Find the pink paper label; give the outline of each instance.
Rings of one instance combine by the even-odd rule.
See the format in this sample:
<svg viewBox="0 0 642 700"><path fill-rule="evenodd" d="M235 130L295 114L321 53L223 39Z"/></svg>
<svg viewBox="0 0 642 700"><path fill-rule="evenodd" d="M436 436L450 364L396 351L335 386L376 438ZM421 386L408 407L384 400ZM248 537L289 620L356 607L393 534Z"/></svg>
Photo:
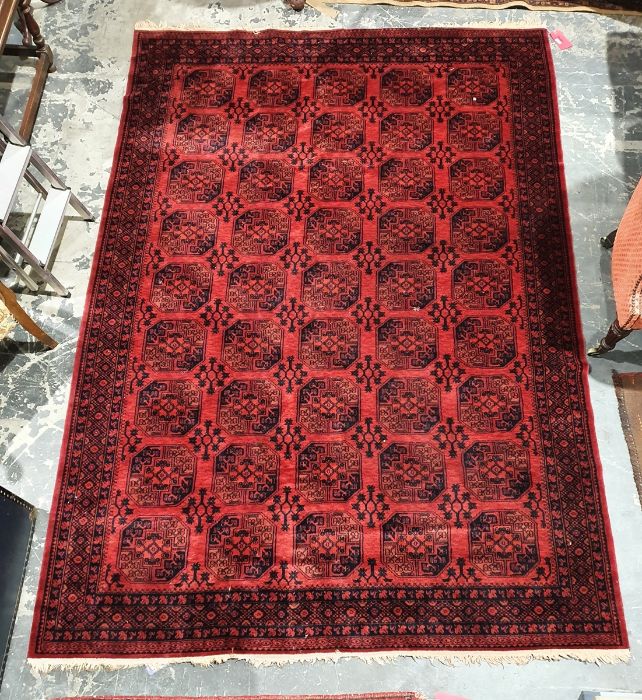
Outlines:
<svg viewBox="0 0 642 700"><path fill-rule="evenodd" d="M571 48L572 44L566 36L559 30L555 30L550 32L550 37L559 48L563 50Z"/></svg>
<svg viewBox="0 0 642 700"><path fill-rule="evenodd" d="M438 692L435 696L435 700L469 700L461 696L452 695L444 692Z"/></svg>

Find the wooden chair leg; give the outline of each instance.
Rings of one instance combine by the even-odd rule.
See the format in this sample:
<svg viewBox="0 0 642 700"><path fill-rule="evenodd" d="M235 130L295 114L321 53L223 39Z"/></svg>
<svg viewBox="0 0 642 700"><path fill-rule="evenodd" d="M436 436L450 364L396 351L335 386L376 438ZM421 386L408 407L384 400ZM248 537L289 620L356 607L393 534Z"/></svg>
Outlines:
<svg viewBox="0 0 642 700"><path fill-rule="evenodd" d="M56 347L58 343L41 329L18 303L15 293L0 281L0 298L9 311L21 326L38 340L51 349Z"/></svg>
<svg viewBox="0 0 642 700"><path fill-rule="evenodd" d="M621 328L616 318L613 322L604 338L595 346L588 349L587 354L593 357L600 356L613 349L618 342L629 335L632 332Z"/></svg>
<svg viewBox="0 0 642 700"><path fill-rule="evenodd" d="M617 229L612 231L606 236L599 239L602 246L606 249L612 249L614 244L617 232Z"/></svg>

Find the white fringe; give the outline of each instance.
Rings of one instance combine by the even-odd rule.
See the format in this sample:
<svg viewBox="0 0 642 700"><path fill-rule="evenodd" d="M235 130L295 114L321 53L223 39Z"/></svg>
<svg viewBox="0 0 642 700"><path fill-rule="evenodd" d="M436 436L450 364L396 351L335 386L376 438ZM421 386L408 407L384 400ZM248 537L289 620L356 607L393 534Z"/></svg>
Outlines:
<svg viewBox="0 0 642 700"><path fill-rule="evenodd" d="M177 663L190 663L196 666L208 666L232 660L246 661L254 666L283 665L291 663L315 661L334 662L347 659L355 659L368 663L387 663L406 656L415 660L424 659L450 666L487 663L494 666L508 664L522 665L535 660L557 661L562 660L574 660L598 665L605 664L629 663L631 659L630 649L536 649L532 650L500 651L448 651L442 650L357 653L343 652L300 654L237 654L187 657L117 658L93 658L27 659L35 674L44 675L57 670L113 670L144 666L155 671Z"/></svg>
<svg viewBox="0 0 642 700"><path fill-rule="evenodd" d="M232 28L228 27L182 24L178 25L159 23L148 20L136 22L134 27L136 31L149 31L158 32L169 31L184 32L200 32L204 33L244 31L256 34L273 30L294 32L303 31L315 31L319 32L332 31L336 28L318 28L308 25L295 26L265 27L257 29L255 25L250 26L245 24ZM330 0L330 2L338 5L345 4L379 4L405 6L414 6L422 4L421 0L414 1L402 0ZM502 24L500 29L540 29L543 23L534 12L532 16L528 16L515 22L510 21ZM339 11L333 8L324 0L308 0L306 4L333 19L338 15ZM492 19L476 23L475 29L497 29L496 23ZM431 3L424 6L436 7Z"/></svg>
<svg viewBox="0 0 642 700"><path fill-rule="evenodd" d="M208 31L205 27L193 25L166 25L162 23L157 23L150 20L143 20L135 23L134 27L135 31ZM209 31L214 31L210 27Z"/></svg>
<svg viewBox="0 0 642 700"><path fill-rule="evenodd" d="M176 25L161 23L157 23L150 20L144 20L135 23L134 28L137 31L152 31L156 32L167 31L190 32L218 32L223 33L228 32L243 31L258 34L262 32L271 30L296 32L299 31L328 31L328 29L319 29L309 26L302 26L292 27L284 25L280 26L258 28L254 25L241 24L232 28L228 27L195 25L191 24L180 24ZM313 8L332 19L338 17L339 11L331 7L323 0L306 0L306 5Z"/></svg>

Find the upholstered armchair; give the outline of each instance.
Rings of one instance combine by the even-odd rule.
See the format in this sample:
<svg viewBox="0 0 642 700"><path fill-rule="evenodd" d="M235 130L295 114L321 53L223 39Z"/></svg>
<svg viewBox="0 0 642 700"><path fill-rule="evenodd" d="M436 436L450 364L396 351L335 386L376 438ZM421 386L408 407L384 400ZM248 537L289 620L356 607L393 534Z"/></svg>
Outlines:
<svg viewBox="0 0 642 700"><path fill-rule="evenodd" d="M605 248L612 248L612 278L616 308L616 318L611 325L605 337L595 346L588 350L589 356L599 356L613 349L617 342L628 335L633 330L642 328L642 179L637 186L628 204L618 228L600 241Z"/></svg>

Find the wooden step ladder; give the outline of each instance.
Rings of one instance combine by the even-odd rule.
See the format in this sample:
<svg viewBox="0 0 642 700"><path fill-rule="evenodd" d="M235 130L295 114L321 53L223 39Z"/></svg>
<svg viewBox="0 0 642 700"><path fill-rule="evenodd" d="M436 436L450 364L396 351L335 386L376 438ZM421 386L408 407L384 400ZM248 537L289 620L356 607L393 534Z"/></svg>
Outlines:
<svg viewBox="0 0 642 700"><path fill-rule="evenodd" d="M37 291L48 285L59 295L67 297L70 293L51 271L52 255L56 247L68 206L72 208L86 221L93 221L94 217L89 211L26 141L0 117L0 258L30 290ZM22 236L16 235L9 226L9 217L14 208L18 192L24 180L37 192L36 203Z"/></svg>

